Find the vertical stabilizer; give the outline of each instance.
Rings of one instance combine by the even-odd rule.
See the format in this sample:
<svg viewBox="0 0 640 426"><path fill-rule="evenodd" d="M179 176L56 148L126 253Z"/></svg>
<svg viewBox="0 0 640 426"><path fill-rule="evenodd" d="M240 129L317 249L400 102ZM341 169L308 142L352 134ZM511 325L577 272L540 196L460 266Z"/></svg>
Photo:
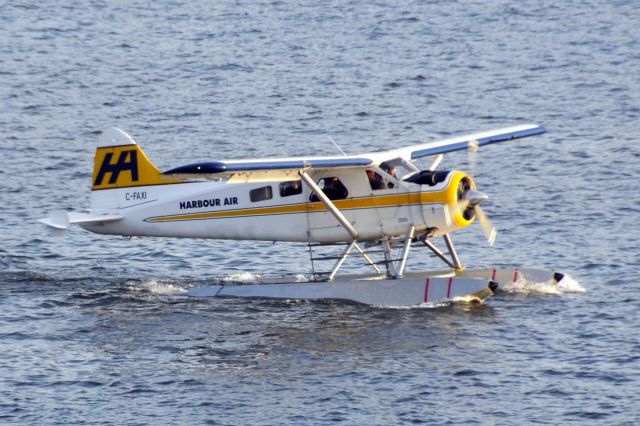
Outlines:
<svg viewBox="0 0 640 426"><path fill-rule="evenodd" d="M112 212L116 210L157 200L158 193L157 186L162 185L180 183L184 181L164 177L159 170L148 158L143 151L129 135L117 128L109 128L103 132L99 139L94 161L92 184L91 209L97 211Z"/></svg>
<svg viewBox="0 0 640 426"><path fill-rule="evenodd" d="M92 187L93 191L99 190L174 183L178 181L163 179L160 171L148 158L143 151L129 135L117 128L109 128L103 132L100 138L95 157L94 164Z"/></svg>

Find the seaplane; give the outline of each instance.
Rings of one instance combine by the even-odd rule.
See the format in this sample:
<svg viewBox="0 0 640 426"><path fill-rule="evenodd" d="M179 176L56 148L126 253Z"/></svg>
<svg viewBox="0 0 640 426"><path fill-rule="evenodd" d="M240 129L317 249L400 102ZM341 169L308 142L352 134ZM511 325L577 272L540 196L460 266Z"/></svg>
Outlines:
<svg viewBox="0 0 640 426"><path fill-rule="evenodd" d="M303 280L284 277L264 278L254 283L218 282L206 287L191 287L188 295L198 297L237 297L300 300L336 300L378 306L414 306L459 300L482 301L506 285L523 280L558 283L564 274L546 270L489 268L472 270L463 267L451 235L478 220L491 246L496 237L496 230L480 206L490 197L478 189L472 175L459 170L437 170L445 154L460 150L474 151L484 146L542 134L546 129L536 124L523 124L378 152L350 155L207 161L183 165L162 172L153 164L130 135L117 128L106 129L99 138L94 160L89 210L85 212L52 211L41 223L64 230L74 223L93 233L134 237L160 237L291 242L305 244L310 257L311 271ZM418 248L442 261L445 269L439 271L407 271L407 260ZM370 273L340 273L348 256L358 259Z"/></svg>

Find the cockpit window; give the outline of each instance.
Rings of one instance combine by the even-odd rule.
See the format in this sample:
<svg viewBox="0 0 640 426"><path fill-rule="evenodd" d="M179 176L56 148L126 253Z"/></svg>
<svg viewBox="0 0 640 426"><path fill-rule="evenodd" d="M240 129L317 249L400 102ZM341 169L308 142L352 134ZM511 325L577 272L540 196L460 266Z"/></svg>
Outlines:
<svg viewBox="0 0 640 426"><path fill-rule="evenodd" d="M399 158L382 162L379 166L384 172L399 181L404 180L411 175L417 172L417 168L408 166L410 165L407 162Z"/></svg>
<svg viewBox="0 0 640 426"><path fill-rule="evenodd" d="M338 200L347 198L348 194L348 190L340 180L336 177L325 177L318 180L318 185L323 191L327 197L331 200ZM311 202L319 201L319 199L315 193L312 193L308 200L313 201Z"/></svg>
<svg viewBox="0 0 640 426"><path fill-rule="evenodd" d="M397 173L396 166L391 162L384 162L380 164L380 168L387 173L393 177L397 179Z"/></svg>
<svg viewBox="0 0 640 426"><path fill-rule="evenodd" d="M388 184L382 176L373 169L366 169L366 173L370 186L372 190L378 190L385 189L389 188Z"/></svg>

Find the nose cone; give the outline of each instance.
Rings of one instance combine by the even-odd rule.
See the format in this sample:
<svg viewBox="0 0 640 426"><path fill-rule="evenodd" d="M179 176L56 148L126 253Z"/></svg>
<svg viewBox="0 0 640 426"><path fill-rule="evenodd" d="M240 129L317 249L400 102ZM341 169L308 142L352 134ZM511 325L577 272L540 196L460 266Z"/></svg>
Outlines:
<svg viewBox="0 0 640 426"><path fill-rule="evenodd" d="M479 191L475 190L471 190L467 192L465 197L469 203L470 206L474 206L478 205L487 200L488 200L489 197L485 194Z"/></svg>

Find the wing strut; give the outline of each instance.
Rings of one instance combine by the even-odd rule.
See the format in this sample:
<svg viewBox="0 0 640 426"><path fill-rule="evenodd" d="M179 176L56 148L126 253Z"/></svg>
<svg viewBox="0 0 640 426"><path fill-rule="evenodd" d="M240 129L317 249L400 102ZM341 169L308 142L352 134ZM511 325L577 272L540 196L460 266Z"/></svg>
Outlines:
<svg viewBox="0 0 640 426"><path fill-rule="evenodd" d="M437 154L432 160L430 164L427 168L427 170L432 171L434 171L438 166L441 162L443 160L444 156L443 154Z"/></svg>
<svg viewBox="0 0 640 426"><path fill-rule="evenodd" d="M344 228L348 231L352 238L351 242L339 257L327 280L331 282L348 256L354 248L362 255L367 262L377 273L381 272L380 270L362 248L357 244L358 234L351 224L347 219L333 203L304 170L299 170L299 174L304 182L308 185Z"/></svg>
<svg viewBox="0 0 640 426"><path fill-rule="evenodd" d="M300 170L299 174L304 181L313 191L334 216L338 221L349 233L354 241L358 239L358 235L356 231L346 218L318 186L309 176L304 170Z"/></svg>

